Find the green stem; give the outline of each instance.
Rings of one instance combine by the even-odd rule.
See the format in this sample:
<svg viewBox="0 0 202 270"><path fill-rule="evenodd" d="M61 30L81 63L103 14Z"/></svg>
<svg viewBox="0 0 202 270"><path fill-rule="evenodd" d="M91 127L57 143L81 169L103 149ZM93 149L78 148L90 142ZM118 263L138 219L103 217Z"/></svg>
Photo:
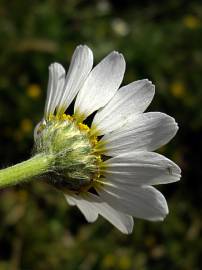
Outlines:
<svg viewBox="0 0 202 270"><path fill-rule="evenodd" d="M45 155L41 154L39 154L35 156L26 161L20 163L10 167L0 170L0 189L3 188L21 183L27 181L31 181L35 177L41 175L45 173L49 170L52 165L54 160L52 156Z"/></svg>

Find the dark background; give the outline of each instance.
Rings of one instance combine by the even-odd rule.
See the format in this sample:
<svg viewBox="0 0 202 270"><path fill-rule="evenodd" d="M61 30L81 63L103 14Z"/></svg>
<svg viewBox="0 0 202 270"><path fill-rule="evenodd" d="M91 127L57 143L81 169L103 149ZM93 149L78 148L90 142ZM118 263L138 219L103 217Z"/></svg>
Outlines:
<svg viewBox="0 0 202 270"><path fill-rule="evenodd" d="M60 61L67 69L73 51L78 44L86 44L92 48L96 63L112 50L118 50L124 54L127 64L127 68L124 83L128 83L137 79L149 78L156 86L156 95L149 110L165 112L174 117L179 124L180 129L174 140L159 151L179 164L182 169L182 178L181 182L159 187L168 200L170 214L163 223L152 223L136 219L133 235L124 236L101 217L95 224L87 224L80 212L74 207L69 207L61 194L44 184L37 182L7 189L0 191L0 270L47 270L79 269L154 270L168 269L177 270L200 270L202 266L201 252L202 248L201 230L202 226L201 215L202 202L201 198L202 178L201 162L202 146L202 1L196 1L114 1L103 0L99 1L66 0L36 1L14 0L6 1L0 0L0 166L3 168L21 161L29 157L33 146L33 128L42 117L47 85L49 63Z"/></svg>

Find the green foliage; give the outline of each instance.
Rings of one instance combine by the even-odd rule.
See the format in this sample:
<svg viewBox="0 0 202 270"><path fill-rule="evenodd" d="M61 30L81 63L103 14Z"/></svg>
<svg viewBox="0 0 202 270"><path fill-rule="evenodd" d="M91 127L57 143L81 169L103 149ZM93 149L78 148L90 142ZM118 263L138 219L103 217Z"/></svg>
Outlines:
<svg viewBox="0 0 202 270"><path fill-rule="evenodd" d="M178 163L183 171L182 182L160 188L168 199L170 214L163 223L152 223L136 220L133 234L128 236L122 235L101 217L95 224L87 224L78 210L67 205L62 195L43 183L29 184L1 191L0 214L1 218L0 235L0 270L35 270L46 270L107 269L126 270L130 269L147 270L173 269L198 270L202 264L200 253L202 249L201 232L201 162L202 146L201 142L202 130L202 78L202 1L140 1L125 1L43 0L16 0L9 1L1 0L0 5L0 120L1 126L0 139L0 162L2 168L30 157L33 141L32 135L34 127L41 119L45 99L49 64L56 61L61 63L67 68L74 49L78 44L86 44L93 49L96 63L110 51L115 50L122 52L126 58L127 66L124 84L137 79L149 78L156 86L156 96L149 110L166 112L176 118L180 128L177 137L167 146L159 150Z"/></svg>

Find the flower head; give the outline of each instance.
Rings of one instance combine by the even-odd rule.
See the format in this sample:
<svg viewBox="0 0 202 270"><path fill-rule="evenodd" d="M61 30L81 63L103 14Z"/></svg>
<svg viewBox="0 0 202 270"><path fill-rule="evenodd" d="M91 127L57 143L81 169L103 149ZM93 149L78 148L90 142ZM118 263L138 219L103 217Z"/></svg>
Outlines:
<svg viewBox="0 0 202 270"><path fill-rule="evenodd" d="M116 227L123 233L131 233L133 228L133 217L141 218L153 221L163 220L168 213L167 203L163 196L153 185L170 183L180 180L180 168L173 162L161 155L153 151L165 144L176 134L178 128L174 118L159 112L144 112L151 102L154 95L154 85L146 79L133 82L119 89L125 72L125 61L123 55L116 52L111 53L92 69L93 63L93 53L87 46L78 46L74 52L68 72L58 63L52 64L49 69L49 77L48 90L45 108L44 117L35 129L35 135L36 153L42 152L54 157L52 168L47 175L48 181L64 192L66 199L70 205L76 205L81 211L89 222L94 222L100 214ZM73 116L67 114L68 108L75 99ZM91 125L86 125L86 119L96 111Z"/></svg>

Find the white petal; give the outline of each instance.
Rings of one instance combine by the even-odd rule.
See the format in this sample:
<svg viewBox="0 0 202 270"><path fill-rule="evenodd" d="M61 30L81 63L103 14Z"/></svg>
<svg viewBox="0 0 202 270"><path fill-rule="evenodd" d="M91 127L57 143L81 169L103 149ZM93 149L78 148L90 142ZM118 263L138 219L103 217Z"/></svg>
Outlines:
<svg viewBox="0 0 202 270"><path fill-rule="evenodd" d="M76 202L73 197L68 194L64 194L65 198L70 206L75 206L76 204Z"/></svg>
<svg viewBox="0 0 202 270"><path fill-rule="evenodd" d="M105 202L102 201L98 196L88 192L89 193L85 193L78 195L80 196L73 194L64 194L67 201L71 206L76 205L84 215L88 222L94 222L97 218L99 213L101 215L117 228L123 233L128 234L132 232L134 223L132 217L126 214L124 214L116 210L110 206Z"/></svg>
<svg viewBox="0 0 202 270"><path fill-rule="evenodd" d="M87 46L83 46L79 45L76 49L72 57L70 66L67 74L63 91L59 99L57 109L57 113L59 114L63 114L75 97L82 86L92 68L93 64L93 54L91 50Z"/></svg>
<svg viewBox="0 0 202 270"><path fill-rule="evenodd" d="M149 186L135 187L136 186L130 187L126 185L120 185L113 186L106 186L101 189L97 190L102 199L104 200L113 207L118 210L135 217L140 218L146 219L152 221L163 220L168 213L168 208L167 203L163 195L157 190L153 187Z"/></svg>
<svg viewBox="0 0 202 270"><path fill-rule="evenodd" d="M122 81L125 69L125 61L122 55L116 52L112 52L106 57L92 70L79 93L76 99L74 111L80 116L84 119L97 110L105 105L114 95L116 91L119 87Z"/></svg>
<svg viewBox="0 0 202 270"><path fill-rule="evenodd" d="M51 115L49 114L53 114L56 108L58 100L58 96L60 96L60 94L63 88L64 84L65 76L65 71L61 64L56 63L49 65L49 77L48 86L47 95L44 113L46 119Z"/></svg>
<svg viewBox="0 0 202 270"><path fill-rule="evenodd" d="M97 146L97 150L102 149L103 143L106 150L106 154L110 156L115 156L123 153L127 153L135 150L140 151L144 150L151 151L155 150L167 143L174 137L178 129L178 126L173 118L165 114L158 112L150 112L148 113L140 114L133 118L133 121L132 121L121 128L111 133L107 134L102 138Z"/></svg>
<svg viewBox="0 0 202 270"><path fill-rule="evenodd" d="M181 170L175 163L161 155L157 153L151 152L145 152L132 152L127 154L123 154L110 159L104 162L102 166L104 166L103 171L104 176L112 182L119 182L132 185L149 185L164 184L179 181L180 177Z"/></svg>
<svg viewBox="0 0 202 270"><path fill-rule="evenodd" d="M100 135L110 132L124 125L128 117L132 114L138 114L143 112L148 107L152 100L154 95L155 90L154 86L149 80L145 79L143 80L135 81L121 88L117 91L115 95L105 107L99 110L95 116L92 124L92 128L94 127L98 130Z"/></svg>
<svg viewBox="0 0 202 270"><path fill-rule="evenodd" d="M113 225L123 233L125 234L129 234L132 233L134 222L132 217L126 214L120 212L115 209L109 205L97 196L93 194L89 193L88 192L88 196L93 202L93 204L96 208L99 214L103 216L106 219Z"/></svg>
<svg viewBox="0 0 202 270"><path fill-rule="evenodd" d="M96 209L91 201L91 200L89 196L86 200L83 196L72 195L74 194L70 195L72 196L65 194L65 197L67 201L70 205L76 205L80 210L83 214L88 222L95 222L98 217L98 213Z"/></svg>

